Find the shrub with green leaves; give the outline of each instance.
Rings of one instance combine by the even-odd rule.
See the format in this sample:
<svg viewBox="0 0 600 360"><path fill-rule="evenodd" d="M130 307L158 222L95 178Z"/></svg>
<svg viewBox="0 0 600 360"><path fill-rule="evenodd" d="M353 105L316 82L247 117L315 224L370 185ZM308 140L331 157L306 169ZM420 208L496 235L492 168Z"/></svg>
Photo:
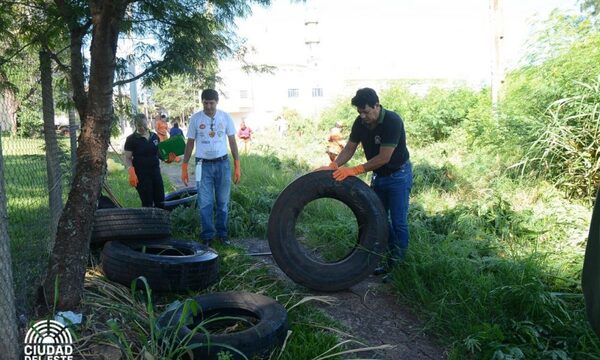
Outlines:
<svg viewBox="0 0 600 360"><path fill-rule="evenodd" d="M419 102L420 110L418 116L410 121L415 125L411 138L415 138L421 144L427 144L446 139L454 128L460 124L468 115L470 110L477 102L477 94L472 90L465 88L459 88L450 90L434 88Z"/></svg>
<svg viewBox="0 0 600 360"><path fill-rule="evenodd" d="M351 104L350 98L345 97L338 99L330 106L323 111L320 116L319 129L329 131L334 126L336 122L340 122L347 129L351 128L354 120L358 115L356 109Z"/></svg>

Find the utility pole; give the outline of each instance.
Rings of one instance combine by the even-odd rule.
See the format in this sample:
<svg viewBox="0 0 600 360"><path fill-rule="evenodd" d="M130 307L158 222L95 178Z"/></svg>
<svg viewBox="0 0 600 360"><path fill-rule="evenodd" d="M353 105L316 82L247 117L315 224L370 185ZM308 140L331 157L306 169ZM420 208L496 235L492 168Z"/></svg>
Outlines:
<svg viewBox="0 0 600 360"><path fill-rule="evenodd" d="M307 47L308 52L307 63L307 68L309 72L309 99L312 109L311 118L316 119L317 117L319 107L317 103L319 101L321 94L316 94L315 91L322 91L321 82L322 81L320 71L320 57L319 50L320 46L319 19L317 7L315 1L307 0L305 4L305 18L304 22L305 30L305 44Z"/></svg>
<svg viewBox="0 0 600 360"><path fill-rule="evenodd" d="M490 0L490 20L492 36L492 42L491 81L491 85L492 103L493 109L496 109L498 101L500 89L504 82L505 70L504 72L503 51L504 40L503 7L503 0Z"/></svg>

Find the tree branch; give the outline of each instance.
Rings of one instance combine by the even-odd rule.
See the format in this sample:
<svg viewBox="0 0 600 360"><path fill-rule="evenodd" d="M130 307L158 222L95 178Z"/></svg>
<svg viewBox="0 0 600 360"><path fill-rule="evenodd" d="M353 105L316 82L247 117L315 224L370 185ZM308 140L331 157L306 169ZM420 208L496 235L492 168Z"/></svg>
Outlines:
<svg viewBox="0 0 600 360"><path fill-rule="evenodd" d="M70 46L67 46L61 50L56 53L50 52L52 51L48 51L48 53L51 59L53 59L60 69L65 72L69 73L70 69L70 67L62 63L63 62L59 59L58 54L59 54L66 50L70 48Z"/></svg>
<svg viewBox="0 0 600 360"><path fill-rule="evenodd" d="M0 62L0 66L2 66L7 63L9 62L15 57L38 40L36 39L38 38L34 39L30 42L24 45L19 49L16 50L12 55L7 58L6 58L1 61Z"/></svg>
<svg viewBox="0 0 600 360"><path fill-rule="evenodd" d="M162 62L158 62L153 64L144 70L144 71L137 75L131 78L118 81L113 82L113 86L120 86L132 82L141 78L149 73L154 71L162 66Z"/></svg>

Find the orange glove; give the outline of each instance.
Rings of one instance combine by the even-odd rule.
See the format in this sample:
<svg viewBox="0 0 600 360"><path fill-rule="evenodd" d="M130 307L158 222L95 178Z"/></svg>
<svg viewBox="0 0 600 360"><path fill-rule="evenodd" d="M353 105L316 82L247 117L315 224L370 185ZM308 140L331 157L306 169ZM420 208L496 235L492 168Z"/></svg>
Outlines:
<svg viewBox="0 0 600 360"><path fill-rule="evenodd" d="M332 162L327 166L323 166L318 168L312 171L332 170L334 170L338 169L338 166L336 162Z"/></svg>
<svg viewBox="0 0 600 360"><path fill-rule="evenodd" d="M171 151L168 155L168 159L164 162L169 163L170 163L176 160L177 158L176 154L172 152Z"/></svg>
<svg viewBox="0 0 600 360"><path fill-rule="evenodd" d="M135 170L133 166L132 166L128 168L129 178L129 182L132 187L137 187L138 183L139 183L138 178L136 174Z"/></svg>
<svg viewBox="0 0 600 360"><path fill-rule="evenodd" d="M181 179L185 186L188 186L189 180L188 167L188 163L184 163L183 162L181 170L182 168Z"/></svg>
<svg viewBox="0 0 600 360"><path fill-rule="evenodd" d="M355 176L365 172L363 165L357 165L359 166L347 168L349 167L343 167L339 168L333 172L333 177L334 177L336 181L342 181L348 177L349 176Z"/></svg>
<svg viewBox="0 0 600 360"><path fill-rule="evenodd" d="M234 183L237 184L239 183L241 177L241 173L240 160L238 159L239 160L234 160Z"/></svg>

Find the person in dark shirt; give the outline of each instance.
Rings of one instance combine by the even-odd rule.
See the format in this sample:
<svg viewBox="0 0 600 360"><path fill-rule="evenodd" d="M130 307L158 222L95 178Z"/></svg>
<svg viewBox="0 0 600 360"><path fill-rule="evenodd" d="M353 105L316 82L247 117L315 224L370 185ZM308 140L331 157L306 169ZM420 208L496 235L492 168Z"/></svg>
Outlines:
<svg viewBox="0 0 600 360"><path fill-rule="evenodd" d="M124 147L125 153L125 162L128 169L130 185L136 188L138 193L143 207L157 207L162 208L164 201L164 187L160 169L158 153L158 146L160 140L157 134L149 130L145 114L137 114L134 120L135 130L133 134L129 135L126 139ZM173 161L175 154L170 152L168 162Z"/></svg>
<svg viewBox="0 0 600 360"><path fill-rule="evenodd" d="M388 214L390 227L389 240L389 260L387 266L377 268L374 274L382 274L388 272L389 268L403 259L408 248L409 238L408 216L409 204L409 197L412 185L412 168L409 158L409 152L406 146L406 136L403 122L400 116L394 112L383 108L379 101L377 93L371 88L362 88L357 91L351 102L359 114L354 121L348 142L334 161L328 166L319 169L334 169L333 176L337 181L342 181L349 176L355 176L369 171L373 171L371 186L382 202ZM362 145L367 162L354 167L343 167L354 155L359 143Z"/></svg>
<svg viewBox="0 0 600 360"><path fill-rule="evenodd" d="M183 131L182 130L179 126L178 122L174 122L173 125L173 126L169 131L170 136L172 137L178 135L183 135Z"/></svg>

